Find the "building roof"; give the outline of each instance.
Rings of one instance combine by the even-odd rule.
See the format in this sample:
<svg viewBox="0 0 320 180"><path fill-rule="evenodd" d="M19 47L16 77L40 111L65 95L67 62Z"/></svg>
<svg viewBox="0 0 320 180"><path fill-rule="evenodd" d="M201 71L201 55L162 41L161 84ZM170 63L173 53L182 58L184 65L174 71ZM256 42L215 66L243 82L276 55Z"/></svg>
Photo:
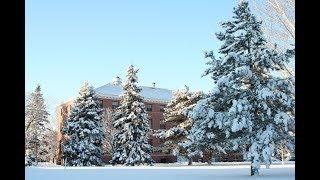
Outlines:
<svg viewBox="0 0 320 180"><path fill-rule="evenodd" d="M143 86L139 86L141 89L140 95L144 98L144 101L154 102L167 103L172 99L172 91L167 89L152 87ZM95 89L96 92L98 96L107 98L112 99L118 99L122 92L122 86L117 84L111 83L105 85Z"/></svg>

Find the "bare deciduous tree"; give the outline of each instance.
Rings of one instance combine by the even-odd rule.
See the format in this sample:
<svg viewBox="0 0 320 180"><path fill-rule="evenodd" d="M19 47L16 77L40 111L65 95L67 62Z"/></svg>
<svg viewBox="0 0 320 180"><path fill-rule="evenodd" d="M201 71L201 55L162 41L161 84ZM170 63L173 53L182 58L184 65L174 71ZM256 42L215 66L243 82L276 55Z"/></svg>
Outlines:
<svg viewBox="0 0 320 180"><path fill-rule="evenodd" d="M281 50L287 49L291 49L294 44L295 38L295 0L251 0L253 8L257 13L257 14L263 21L263 30L266 37L268 41L274 44L275 42L278 46L278 49Z"/></svg>
<svg viewBox="0 0 320 180"><path fill-rule="evenodd" d="M270 47L273 47L276 43L277 47L276 50L279 52L283 51L287 49L293 49L295 44L295 0L250 0L254 11L257 13L255 13L263 22L262 29ZM294 77L294 67L287 67L282 73L284 77ZM294 58L292 62L294 64ZM240 2L243 0L239 0Z"/></svg>
<svg viewBox="0 0 320 180"><path fill-rule="evenodd" d="M43 145L47 147L43 147L45 148L47 152L46 156L43 158L48 162L52 161L54 164L55 156L56 158L57 144L58 144L57 139L58 132L57 131L52 129L53 128L47 128L47 129L44 136L44 141Z"/></svg>

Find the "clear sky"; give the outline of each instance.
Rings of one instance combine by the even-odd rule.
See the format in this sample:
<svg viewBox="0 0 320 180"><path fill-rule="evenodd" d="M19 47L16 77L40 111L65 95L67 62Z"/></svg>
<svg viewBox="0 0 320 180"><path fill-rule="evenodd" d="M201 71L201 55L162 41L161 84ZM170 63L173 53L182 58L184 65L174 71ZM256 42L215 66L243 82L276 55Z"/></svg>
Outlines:
<svg viewBox="0 0 320 180"><path fill-rule="evenodd" d="M156 86L173 90L184 86L184 84L189 85L191 90L202 90L207 93L212 87L212 80L208 77L200 78L206 67L202 51L209 50L217 51L220 44L213 34L221 30L220 22L231 18L233 7L237 4L237 0L121 0L26 0L26 93L33 91L38 83L42 86L43 93L46 100L53 124L56 120L55 108L59 103L77 95L78 90L84 81L91 83L95 88L110 82L115 75L125 78L126 68L131 64L140 69L138 74L139 80L139 85L151 86L152 82L156 82Z"/></svg>

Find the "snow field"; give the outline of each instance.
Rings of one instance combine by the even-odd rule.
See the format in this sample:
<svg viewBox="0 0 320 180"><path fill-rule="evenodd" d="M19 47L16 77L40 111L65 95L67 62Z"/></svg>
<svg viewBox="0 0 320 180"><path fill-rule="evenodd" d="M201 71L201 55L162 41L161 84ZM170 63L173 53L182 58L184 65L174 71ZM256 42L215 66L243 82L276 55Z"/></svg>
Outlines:
<svg viewBox="0 0 320 180"><path fill-rule="evenodd" d="M65 167L61 166L53 167L26 167L26 180L101 180L167 180L220 180L237 180L260 179L285 180L295 180L295 164L275 165L271 165L271 169L266 169L264 165L261 168L260 176L256 176L252 177L249 175L250 171L250 165L219 166L196 166L162 167L158 165L156 166L133 166L135 167L122 166L89 167Z"/></svg>

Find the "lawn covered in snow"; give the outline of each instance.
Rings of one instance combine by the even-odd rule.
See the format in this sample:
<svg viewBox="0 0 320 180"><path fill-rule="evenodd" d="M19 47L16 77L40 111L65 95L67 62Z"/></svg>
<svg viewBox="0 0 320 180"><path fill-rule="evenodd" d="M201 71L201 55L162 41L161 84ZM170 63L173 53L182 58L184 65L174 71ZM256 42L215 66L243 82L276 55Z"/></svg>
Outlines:
<svg viewBox="0 0 320 180"><path fill-rule="evenodd" d="M158 165L152 166L126 167L122 166L88 167L74 167L50 166L26 167L25 178L27 180L242 180L259 179L282 180L295 180L295 164L275 165L271 165L271 169L267 169L263 165L260 172L260 176L254 177L249 176L250 170L250 166L245 164L215 165L207 166L209 165L185 166L177 166L170 167L157 164Z"/></svg>

